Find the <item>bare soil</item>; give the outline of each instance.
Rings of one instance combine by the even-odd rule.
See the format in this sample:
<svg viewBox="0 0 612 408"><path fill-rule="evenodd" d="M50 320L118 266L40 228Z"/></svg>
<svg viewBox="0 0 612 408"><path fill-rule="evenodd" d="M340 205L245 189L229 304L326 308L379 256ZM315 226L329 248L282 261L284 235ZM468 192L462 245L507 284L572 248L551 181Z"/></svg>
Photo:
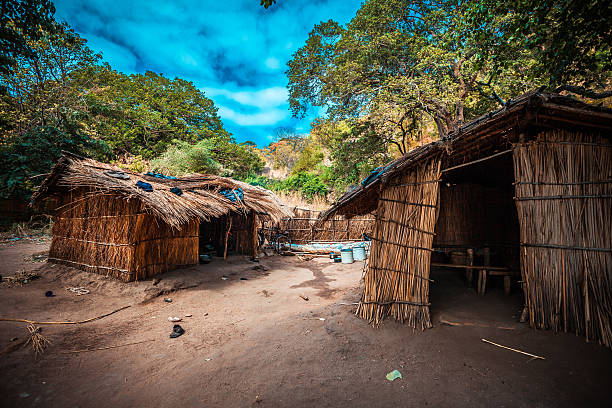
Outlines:
<svg viewBox="0 0 612 408"><path fill-rule="evenodd" d="M541 407L610 406L609 388L612 383L612 351L571 334L536 331L517 321L522 301L519 291L506 298L501 288L492 287L484 297L465 287L457 272L441 270L432 271L431 307L435 328L421 332L389 320L376 329L354 315L354 303L359 300L363 262L350 265L330 264L324 257L305 262L295 257L263 257L258 265L238 256L164 274L156 286L151 280L127 284L67 267L31 261L33 255L49 249L46 241L0 243L0 274L8 277L24 269L40 274L40 278L21 285L0 283L0 316L48 321L87 319L129 305L126 309L99 320L81 325L42 325L42 334L52 342L38 359L29 347L0 354L0 405L16 407L312 407L421 407L425 406L508 407ZM0 350L15 344L27 336L26 323L0 322ZM540 361L481 342L482 338L546 357ZM168 316L181 317L185 334L175 339L168 338L173 326ZM79 297L65 287L85 287L91 293ZM396 368L404 378L389 382L384 376ZM50 289L56 297L43 296Z"/></svg>

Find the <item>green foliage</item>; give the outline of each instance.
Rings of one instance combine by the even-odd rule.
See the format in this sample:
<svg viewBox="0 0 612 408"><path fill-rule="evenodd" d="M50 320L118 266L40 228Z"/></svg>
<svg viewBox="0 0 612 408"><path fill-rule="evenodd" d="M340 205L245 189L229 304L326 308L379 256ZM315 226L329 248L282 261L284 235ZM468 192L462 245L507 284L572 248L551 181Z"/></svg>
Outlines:
<svg viewBox="0 0 612 408"><path fill-rule="evenodd" d="M31 57L37 54L28 43L31 39L39 39L44 32L52 30L54 23L53 14L56 12L52 2L48 0L3 0L0 9L0 73L7 74L15 69L19 60L25 57Z"/></svg>
<svg viewBox="0 0 612 408"><path fill-rule="evenodd" d="M337 122L319 119L314 122L311 133L313 139L325 149L329 157L330 165L324 167L321 176L322 181L337 191L344 191L348 186L357 184L368 175L371 170L387 162L392 158L387 152L387 147L378 135L371 130L360 128L363 124L357 121L353 123L347 121Z"/></svg>
<svg viewBox="0 0 612 408"><path fill-rule="evenodd" d="M310 144L310 139L304 135L296 133L294 129L290 128L277 128L275 131L275 136L276 142L272 143L265 149L264 154L271 163L274 169L280 169L285 168L290 172L302 155L302 153L306 147Z"/></svg>
<svg viewBox="0 0 612 408"><path fill-rule="evenodd" d="M48 126L33 129L19 136L12 144L0 146L0 183L3 187L0 191L0 197L16 197L28 199L34 188L40 181L40 177L44 176L60 157L63 150L82 155L105 155L106 146L80 133L66 133L57 128Z"/></svg>
<svg viewBox="0 0 612 408"><path fill-rule="evenodd" d="M304 172L300 172L290 176L284 180L273 179L259 175L252 175L243 180L252 185L260 186L264 188L279 192L296 192L306 199L310 200L316 197L326 197L329 193L329 189L320 176L313 173Z"/></svg>
<svg viewBox="0 0 612 408"><path fill-rule="evenodd" d="M178 176L190 173L214 174L235 177L241 179L245 178L261 170L263 162L250 146L234 144L231 139L223 138L211 138L202 140L194 144L179 140L175 140L171 146L159 157L151 160L151 169L165 174Z"/></svg>
<svg viewBox="0 0 612 408"><path fill-rule="evenodd" d="M328 188L322 181L319 176L311 175L301 187L300 191L305 198L309 200L313 199L316 196L322 197L326 197L329 192Z"/></svg>
<svg viewBox="0 0 612 408"><path fill-rule="evenodd" d="M293 191L300 192L305 198L310 200L315 196L326 197L329 191L327 187L318 175L312 173L300 172L290 176L282 182L282 184L276 188L281 191Z"/></svg>
<svg viewBox="0 0 612 408"><path fill-rule="evenodd" d="M259 186L270 190L277 191L282 191L282 180L274 179L260 175L252 174L242 180L248 183L255 186Z"/></svg>
<svg viewBox="0 0 612 408"><path fill-rule="evenodd" d="M207 140L210 145L211 157L222 166L224 170L223 175L233 177L239 179L243 179L252 174L259 172L263 168L264 162L254 147L248 144L236 144L234 139L229 137L217 137Z"/></svg>
<svg viewBox="0 0 612 408"><path fill-rule="evenodd" d="M186 141L175 140L173 144L159 157L152 160L150 164L152 170L168 175L177 176L193 173L220 174L221 166L211 158L210 144L206 140L192 146Z"/></svg>
<svg viewBox="0 0 612 408"><path fill-rule="evenodd" d="M104 138L115 154L135 154L150 159L163 153L174 139L194 143L202 139L213 137L229 137L229 133L224 129L213 102L190 82L179 78L171 79L152 72L141 74L126 75L113 70L106 66L92 66L75 74L75 87L84 90L86 104L93 120L89 121L92 131Z"/></svg>
<svg viewBox="0 0 612 408"><path fill-rule="evenodd" d="M302 151L294 165L291 170L291 174L296 174L301 172L305 172L312 171L318 168L323 161L325 157L324 153L321 146L315 143L310 139L308 144Z"/></svg>
<svg viewBox="0 0 612 408"><path fill-rule="evenodd" d="M101 57L86 46L86 42L65 24L55 23L52 30L40 33L35 39L29 39L28 44L33 53L16 56L17 66L8 73L0 74L1 81L6 86L5 93L0 94L2 105L1 120L0 124L7 138L18 136L40 126L52 126L69 133L75 128L84 133L88 133L84 123L88 115L84 107L80 89L75 89L72 83L75 73L98 62Z"/></svg>
<svg viewBox="0 0 612 408"><path fill-rule="evenodd" d="M111 162L115 165L133 172L139 173L143 173L151 168L150 162L146 160L141 156L137 155L135 156L129 155L127 156L123 156L121 160L118 160Z"/></svg>
<svg viewBox="0 0 612 408"><path fill-rule="evenodd" d="M543 78L546 84L552 87L569 84L578 85L582 88L609 89L612 69L612 26L609 19L612 14L612 2L600 0L485 0L477 2L469 2L467 14L467 21L474 30L474 40L488 48L492 49L495 56L506 56L508 49L518 46L528 50L535 62L530 69L531 75ZM496 70L503 69L511 60L507 58L496 58L492 68Z"/></svg>

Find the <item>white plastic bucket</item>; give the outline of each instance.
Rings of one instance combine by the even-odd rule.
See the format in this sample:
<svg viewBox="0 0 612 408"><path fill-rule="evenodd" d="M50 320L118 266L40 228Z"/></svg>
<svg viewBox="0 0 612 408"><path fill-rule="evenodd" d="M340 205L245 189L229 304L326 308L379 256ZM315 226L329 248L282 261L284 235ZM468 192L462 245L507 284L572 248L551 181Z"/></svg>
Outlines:
<svg viewBox="0 0 612 408"><path fill-rule="evenodd" d="M341 249L341 251L340 251L342 263L349 264L353 263L354 262L353 253L353 249L349 248L347 249Z"/></svg>
<svg viewBox="0 0 612 408"><path fill-rule="evenodd" d="M359 246L353 248L353 257L355 261L361 261L366 259L366 254L365 247L361 246Z"/></svg>

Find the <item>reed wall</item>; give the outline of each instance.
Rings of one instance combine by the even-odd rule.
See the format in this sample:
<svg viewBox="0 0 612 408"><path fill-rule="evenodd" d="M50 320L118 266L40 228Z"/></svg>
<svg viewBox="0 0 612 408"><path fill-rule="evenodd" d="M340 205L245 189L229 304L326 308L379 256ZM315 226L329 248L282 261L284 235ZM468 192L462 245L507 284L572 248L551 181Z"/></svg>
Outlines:
<svg viewBox="0 0 612 408"><path fill-rule="evenodd" d="M126 282L145 278L178 266L197 263L197 220L180 230L172 229L149 214L144 213L142 202L136 199L128 200L116 194L101 194L83 188L73 190L62 197L54 217L53 235L49 256L49 261L68 265L76 268L117 278Z"/></svg>
<svg viewBox="0 0 612 408"><path fill-rule="evenodd" d="M512 186L508 189L486 186L474 183L464 183L453 185L449 187L441 182L439 217L436 226L436 235L434 239L434 247L474 246L479 248L485 244L493 246L497 245L518 244L518 224Z"/></svg>
<svg viewBox="0 0 612 408"><path fill-rule="evenodd" d="M374 216L368 215L347 219L343 215L338 215L322 223L316 224L321 211L298 208L293 209L294 217L290 218L284 218L278 223L266 222L264 225L264 230L269 241L273 238L272 235L276 232L282 232L287 234L292 243L299 244L307 244L313 242L328 242L351 241L363 240L363 234L372 235L374 224Z"/></svg>
<svg viewBox="0 0 612 408"><path fill-rule="evenodd" d="M425 329L431 327L429 308L429 282L430 262L439 195L440 159L436 157L393 178L383 186L380 195L370 253L369 263L364 277L365 283L361 300L356 311L357 315L377 325L386 317L390 316L415 328Z"/></svg>
<svg viewBox="0 0 612 408"><path fill-rule="evenodd" d="M530 325L537 328L560 330L585 335L587 339L612 347L612 146L609 139L596 135L557 130L540 133L534 141L517 145L514 152L514 161L516 184L516 201L520 220L521 262Z"/></svg>

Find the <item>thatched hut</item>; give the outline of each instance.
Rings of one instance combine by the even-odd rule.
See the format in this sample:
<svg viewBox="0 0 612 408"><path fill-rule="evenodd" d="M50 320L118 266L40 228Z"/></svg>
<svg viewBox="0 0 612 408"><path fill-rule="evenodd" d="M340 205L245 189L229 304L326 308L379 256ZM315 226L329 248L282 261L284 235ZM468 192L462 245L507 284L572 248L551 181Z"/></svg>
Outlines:
<svg viewBox="0 0 612 408"><path fill-rule="evenodd" d="M380 171L356 189L346 194L321 216L322 221L338 213L349 217L375 211L376 220L369 264L365 276L365 286L357 314L375 325L388 316L422 329L431 327L429 293L432 252L449 248L455 252L466 251L461 265L469 266L470 249L483 256L470 259L484 280L489 270L520 269L526 314L532 327L559 330L584 334L588 338L612 347L612 141L612 110L588 105L567 97L533 91L507 103L504 107L468 123L442 140L416 148Z"/></svg>
<svg viewBox="0 0 612 408"><path fill-rule="evenodd" d="M224 253L233 250L241 254L256 256L258 243L257 237L258 219L267 217L277 221L291 214L270 191L231 179L209 175L196 175L174 178L152 173L142 175L123 170L113 166L65 153L33 196L32 204L36 205L47 199L55 200L53 235L49 255L49 262L62 263L81 269L115 277L124 281L143 279L174 268L198 263L200 245L208 244Z"/></svg>

